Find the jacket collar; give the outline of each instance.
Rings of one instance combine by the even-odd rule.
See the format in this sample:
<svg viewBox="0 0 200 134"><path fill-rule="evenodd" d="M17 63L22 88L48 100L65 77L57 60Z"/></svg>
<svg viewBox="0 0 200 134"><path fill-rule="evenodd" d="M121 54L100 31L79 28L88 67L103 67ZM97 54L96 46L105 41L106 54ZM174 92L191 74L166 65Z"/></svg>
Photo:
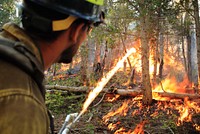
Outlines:
<svg viewBox="0 0 200 134"><path fill-rule="evenodd" d="M7 32L6 33L1 35L7 38L11 39L15 41L19 41L23 43L29 47L35 55L38 60L39 60L42 65L43 63L42 57L40 51L37 46L35 42L34 44L34 41L26 34L24 30L17 25L13 23L7 23L2 27L3 31Z"/></svg>

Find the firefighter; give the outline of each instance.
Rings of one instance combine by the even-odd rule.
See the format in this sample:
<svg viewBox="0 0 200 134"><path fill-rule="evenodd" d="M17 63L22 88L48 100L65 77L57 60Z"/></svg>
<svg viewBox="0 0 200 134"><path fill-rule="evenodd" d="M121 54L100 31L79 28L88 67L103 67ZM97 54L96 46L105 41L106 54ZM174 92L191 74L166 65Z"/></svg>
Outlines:
<svg viewBox="0 0 200 134"><path fill-rule="evenodd" d="M81 44L87 37L88 32L90 32L91 28L104 22L104 15L101 9L104 0L23 0L21 7L22 11L21 18L22 26L19 26L13 23L6 23L2 28L0 35L0 134L48 134L51 128L53 134L53 130L52 119L45 105L45 90L43 86L44 70L48 69L53 63L70 63L73 57Z"/></svg>

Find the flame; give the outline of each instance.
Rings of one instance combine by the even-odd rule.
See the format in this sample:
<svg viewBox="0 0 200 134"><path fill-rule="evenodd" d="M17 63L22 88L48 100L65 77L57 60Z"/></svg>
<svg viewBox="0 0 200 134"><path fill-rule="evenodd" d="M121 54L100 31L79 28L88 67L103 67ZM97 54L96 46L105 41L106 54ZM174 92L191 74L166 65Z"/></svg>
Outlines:
<svg viewBox="0 0 200 134"><path fill-rule="evenodd" d="M110 123L108 126L109 129L112 130L116 129L116 128L118 124L119 126L120 122L115 123L117 124Z"/></svg>
<svg viewBox="0 0 200 134"><path fill-rule="evenodd" d="M199 113L200 111L200 107L194 102L189 101L188 97L187 99L186 97L184 100L184 107L179 107L179 109L178 109L180 114L180 118L179 116L177 124L179 126L184 122L182 121L188 122L192 121L192 113L190 111L191 108L194 108L196 113ZM197 130L200 130L199 127L200 129L200 126L196 124L193 125Z"/></svg>
<svg viewBox="0 0 200 134"><path fill-rule="evenodd" d="M133 131L132 130L128 130L128 132L125 131L127 130L123 127L120 128L113 133L116 134L144 134L144 129L143 131L144 126L147 122L148 121L143 121L138 124L137 125ZM115 124L110 123L108 126L110 127L108 127L110 130L114 130L117 126L118 124L119 126L120 122L118 122Z"/></svg>
<svg viewBox="0 0 200 134"><path fill-rule="evenodd" d="M168 45L168 50L164 50L164 54L165 54L163 58L164 62L164 71L162 71L167 73L165 74L170 74L174 75L174 72L180 72L185 73L185 71L184 66L180 57L174 54L176 52L173 52L174 48L171 48L172 46L175 47L175 45ZM141 74L142 70L141 65L141 54L135 53L129 58L131 62L132 65L134 65L134 67L137 73L140 74ZM159 65L160 61L154 61L153 54L153 52L151 52L149 56L149 70L150 76L152 79L155 68L154 70L154 63L157 62L156 70L157 74L156 75L158 74L159 70ZM137 51L141 51L140 49L141 43L140 39L139 39L134 42L134 45L137 50Z"/></svg>
<svg viewBox="0 0 200 134"><path fill-rule="evenodd" d="M178 120L179 123L178 124L181 122L185 121L183 120L187 121L191 121L191 116L189 116L189 111L188 113L189 110L187 106L182 108L184 109L181 111L180 112L180 116Z"/></svg>
<svg viewBox="0 0 200 134"><path fill-rule="evenodd" d="M108 96L107 99L108 102L113 102L117 100L120 96L121 95L115 94L114 93L114 97Z"/></svg>
<svg viewBox="0 0 200 134"><path fill-rule="evenodd" d="M114 68L105 75L102 78L97 84L96 88L92 90L89 94L87 99L84 103L81 113L84 113L87 109L91 103L102 90L103 88L111 78L117 71L119 68L123 66L123 62L127 59L127 57L131 55L131 54L136 52L136 49L134 48L132 48L128 51L127 51L126 55L119 61L118 62Z"/></svg>
<svg viewBox="0 0 200 134"><path fill-rule="evenodd" d="M175 77L167 78L163 81L160 82L160 85L156 85L158 86L154 89L152 90L155 92L163 92L163 90L167 92L174 93L183 93L194 92L192 91L186 90L186 86L190 84L188 78L185 76L183 81L179 83L177 81Z"/></svg>
<svg viewBox="0 0 200 134"><path fill-rule="evenodd" d="M157 93L156 92L152 92L153 99L163 101L171 100L170 99L169 97L165 97L161 96Z"/></svg>
<svg viewBox="0 0 200 134"><path fill-rule="evenodd" d="M122 106L115 111L112 111L103 117L103 121L106 122L108 122L109 118L118 114L124 116L126 116L127 112L129 108L129 106L130 100L126 100L122 105Z"/></svg>
<svg viewBox="0 0 200 134"><path fill-rule="evenodd" d="M173 112L174 110L178 112L179 113L179 117L177 117L177 126L183 125L181 124L184 122L191 122L198 132L199 130L200 132L200 125L197 123L193 123L192 117L193 113L200 113L199 99L195 102L196 101L191 101L187 98L184 99L184 104L182 104L182 100L178 99L169 101L159 101L156 103L156 107L154 112L148 115L153 118L157 118L160 114L160 110L165 111L164 113L168 114L169 115L173 115ZM127 116L127 115L130 109L131 111L133 106L134 106L134 110L131 114L132 117L136 116L136 118L139 114L141 117L141 111L143 111L144 117L147 111L152 111L153 106L149 106L147 107L142 104L142 101L136 101L135 98L133 98L131 99L125 100L119 108L111 111L104 116L103 115L103 120L106 124L114 119L114 120L118 120L118 117L121 116ZM114 131L114 134L143 134L144 132L144 130L143 129L145 124L149 122L147 121L143 121L138 124L137 125L134 130L129 129L127 132L127 128L121 127L122 123L118 121L117 123L110 123L108 126L108 128L112 131ZM146 109L146 112L143 110ZM113 117L115 118L110 118Z"/></svg>
<svg viewBox="0 0 200 134"><path fill-rule="evenodd" d="M144 126L147 122L148 121L143 121L139 123L136 127L133 132L133 134L144 134L144 129L143 131Z"/></svg>
<svg viewBox="0 0 200 134"><path fill-rule="evenodd" d="M114 134L129 134L125 132L125 128L122 127L116 131L115 132Z"/></svg>

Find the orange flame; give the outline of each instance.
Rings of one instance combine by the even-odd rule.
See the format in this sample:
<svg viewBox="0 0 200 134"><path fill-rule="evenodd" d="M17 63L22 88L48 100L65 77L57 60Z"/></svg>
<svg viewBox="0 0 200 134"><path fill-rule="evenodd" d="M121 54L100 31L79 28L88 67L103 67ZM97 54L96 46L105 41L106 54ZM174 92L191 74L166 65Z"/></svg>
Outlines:
<svg viewBox="0 0 200 134"><path fill-rule="evenodd" d="M200 111L200 107L196 106L195 105L194 101L192 104L188 99L189 98L185 98L184 101L184 107L181 107L177 110L179 110L180 116L178 119L177 125L180 126L181 125L183 121L188 122L190 122L192 119L192 115L190 111L191 108L194 108L198 114L199 111L200 113L199 109ZM195 126L198 130L198 127L200 127L200 126L196 126Z"/></svg>
<svg viewBox="0 0 200 134"><path fill-rule="evenodd" d="M178 83L175 77L170 78L166 78L165 80L160 82L160 85L156 85L158 86L154 89L152 90L155 92L163 92L163 90L167 92L174 93L194 93L194 90L190 90L185 88L190 84L188 78L185 76L182 82Z"/></svg>
<svg viewBox="0 0 200 134"><path fill-rule="evenodd" d="M115 132L114 134L130 134L125 132L126 131L125 128L122 127L116 131Z"/></svg>
<svg viewBox="0 0 200 134"><path fill-rule="evenodd" d="M143 131L144 126L147 122L148 121L143 121L139 123L134 130L132 134L144 134L144 129Z"/></svg>
<svg viewBox="0 0 200 134"><path fill-rule="evenodd" d="M109 118L118 114L124 116L126 116L127 113L129 108L129 104L130 100L128 100L124 102L120 108L119 108L115 111L113 111L104 116L103 119L104 122L108 122Z"/></svg>
<svg viewBox="0 0 200 134"><path fill-rule="evenodd" d="M121 95L115 94L113 97L109 96L107 98L108 103L109 102L113 102L117 100L120 96Z"/></svg>
<svg viewBox="0 0 200 134"><path fill-rule="evenodd" d="M108 127L110 130L114 130L117 126L118 124L119 126L120 122L115 123L117 124L110 123L108 126Z"/></svg>

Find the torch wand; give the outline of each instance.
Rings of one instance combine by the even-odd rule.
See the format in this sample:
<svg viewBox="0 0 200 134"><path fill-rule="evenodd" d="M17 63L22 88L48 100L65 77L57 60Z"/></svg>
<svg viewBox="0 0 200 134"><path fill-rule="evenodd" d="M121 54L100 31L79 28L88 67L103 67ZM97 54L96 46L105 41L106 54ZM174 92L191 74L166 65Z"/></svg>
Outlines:
<svg viewBox="0 0 200 134"><path fill-rule="evenodd" d="M128 51L127 52L125 56L119 61L118 62L115 67L111 70L105 75L102 78L98 83L96 87L96 88L93 89L89 94L87 99L84 103L82 110L75 119L66 126L66 124L65 122L62 128L59 133L60 134L67 134L67 132L68 132L70 127L82 116L80 115L83 115L89 106L93 101L96 97L102 90L107 83L117 71L123 64L123 63L127 58L129 56L133 53L136 52L135 48L133 48ZM67 129L68 131L64 131Z"/></svg>

